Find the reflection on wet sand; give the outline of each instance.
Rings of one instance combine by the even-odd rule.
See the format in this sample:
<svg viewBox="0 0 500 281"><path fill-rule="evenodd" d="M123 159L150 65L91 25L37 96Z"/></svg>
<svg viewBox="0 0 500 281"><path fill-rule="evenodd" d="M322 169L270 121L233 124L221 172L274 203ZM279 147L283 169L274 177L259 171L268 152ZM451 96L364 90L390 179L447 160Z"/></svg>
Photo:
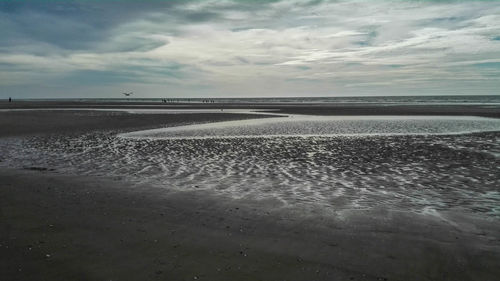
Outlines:
<svg viewBox="0 0 500 281"><path fill-rule="evenodd" d="M500 120L481 118L377 117L340 118L336 117L307 117L302 117L224 122L136 132L118 136L111 133L88 134L70 137L66 136L34 137L20 142L14 141L7 146L20 146L3 150L6 154L22 150L22 153L11 153L6 159L10 165L44 167L80 174L118 176L135 182L148 183L174 190L205 190L230 197L256 200L275 199L284 207L293 208L319 207L329 211L339 211L353 209L368 209L380 207L431 214L447 210L463 210L470 213L479 213L489 217L496 217L500 215L498 186L500 171L500 134L493 132L456 135L440 135L436 133L456 133L464 131L489 130L499 129ZM240 135L252 137L236 137Z"/></svg>

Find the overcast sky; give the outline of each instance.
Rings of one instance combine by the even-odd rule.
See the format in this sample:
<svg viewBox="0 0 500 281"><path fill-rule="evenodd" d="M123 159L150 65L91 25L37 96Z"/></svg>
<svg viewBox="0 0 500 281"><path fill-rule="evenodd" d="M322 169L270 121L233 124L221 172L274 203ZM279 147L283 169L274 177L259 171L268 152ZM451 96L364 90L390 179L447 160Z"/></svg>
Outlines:
<svg viewBox="0 0 500 281"><path fill-rule="evenodd" d="M202 1L41 1L4 1L0 1L0 97L121 97L122 91L134 91L136 97L229 97L382 95L477 94L500 94L500 1L304 1L294 0L272 1L240 1L224 0Z"/></svg>

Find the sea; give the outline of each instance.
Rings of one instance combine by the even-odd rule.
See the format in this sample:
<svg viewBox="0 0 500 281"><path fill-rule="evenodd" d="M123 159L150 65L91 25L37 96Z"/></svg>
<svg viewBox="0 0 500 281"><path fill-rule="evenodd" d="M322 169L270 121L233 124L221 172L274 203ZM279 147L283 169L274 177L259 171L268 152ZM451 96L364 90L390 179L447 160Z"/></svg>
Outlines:
<svg viewBox="0 0 500 281"><path fill-rule="evenodd" d="M219 98L210 96L197 98L169 97L147 98L138 98L134 97L126 98L77 98L37 99L26 99L24 100L53 101L81 101L101 103L102 102L135 102L139 103L150 102L156 103L165 100L169 102L196 103L210 102L219 103L246 103L250 104L261 103L299 103L303 104L326 103L335 103L390 104L483 104L491 104L500 105L500 93L497 95L465 95L427 96L423 95L419 96L342 96L320 97L265 97L243 98L237 97Z"/></svg>

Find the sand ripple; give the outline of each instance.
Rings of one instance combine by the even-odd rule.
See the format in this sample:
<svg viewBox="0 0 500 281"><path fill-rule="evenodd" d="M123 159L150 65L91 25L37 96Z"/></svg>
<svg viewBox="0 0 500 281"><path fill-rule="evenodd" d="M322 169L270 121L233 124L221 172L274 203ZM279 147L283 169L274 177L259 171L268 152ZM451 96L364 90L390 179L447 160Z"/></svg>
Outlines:
<svg viewBox="0 0 500 281"><path fill-rule="evenodd" d="M171 190L206 190L236 198L263 199L276 198L285 206L320 206L329 210L366 209L382 206L398 210L425 212L429 210L443 210L458 209L495 217L500 216L500 133L484 133L453 135L400 135L380 136L278 137L175 139L148 139L122 138L110 133L100 133L72 136L48 136L23 139L4 139L0 141L1 165L13 167L44 167L71 174L112 176L136 182L153 184Z"/></svg>

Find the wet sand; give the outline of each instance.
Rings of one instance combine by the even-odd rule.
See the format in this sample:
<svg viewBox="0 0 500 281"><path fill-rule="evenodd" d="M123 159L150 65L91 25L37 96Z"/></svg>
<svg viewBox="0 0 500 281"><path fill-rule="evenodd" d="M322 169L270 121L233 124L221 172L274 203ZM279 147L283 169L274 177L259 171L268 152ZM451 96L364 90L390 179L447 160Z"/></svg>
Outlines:
<svg viewBox="0 0 500 281"><path fill-rule="evenodd" d="M3 280L265 280L494 280L500 273L497 265L500 257L499 227L486 221L465 219L458 225L449 224L437 218L384 210L360 211L345 214L343 219L322 216L305 217L278 209L262 212L260 206L249 202L222 201L200 193L178 193L161 195L161 191L148 187L130 187L118 180L69 177L48 172L2 170L0 174L2 206L1 227L1 259Z"/></svg>
<svg viewBox="0 0 500 281"><path fill-rule="evenodd" d="M12 111L0 112L0 137L36 135L61 134L80 134L93 131L116 131L163 127L172 124L191 124L203 122L212 122L267 117L263 115L235 114L203 113L197 114L131 114L126 112L114 111L83 111L73 110L69 111L45 110L35 110L31 111Z"/></svg>
<svg viewBox="0 0 500 281"><path fill-rule="evenodd" d="M438 216L378 208L366 210L352 210L334 214L312 210L306 213L294 208L283 208L279 202L268 200L225 199L202 190L178 192L147 185L130 184L121 177L71 176L46 167L27 167L23 169L1 168L0 173L0 272L3 280L495 280L500 274L500 225L497 218L486 218L456 211L444 211ZM45 134L71 135L103 131L118 132L198 122L231 120L256 116L226 114L132 115L120 113L76 112L1 112L0 126L3 137Z"/></svg>

